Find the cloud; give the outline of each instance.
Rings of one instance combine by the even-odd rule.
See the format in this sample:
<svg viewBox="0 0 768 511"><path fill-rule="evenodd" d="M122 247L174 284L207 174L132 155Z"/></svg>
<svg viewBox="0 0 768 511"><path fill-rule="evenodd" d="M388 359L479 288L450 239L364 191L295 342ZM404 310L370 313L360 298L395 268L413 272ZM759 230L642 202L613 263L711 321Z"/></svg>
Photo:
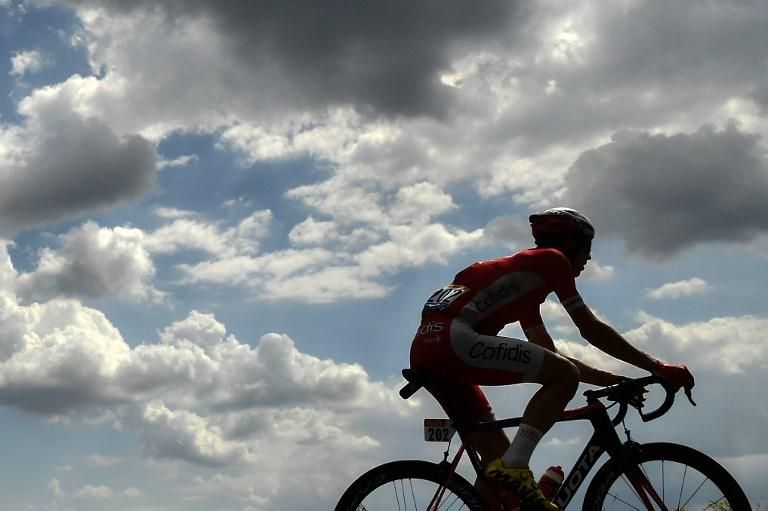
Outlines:
<svg viewBox="0 0 768 511"><path fill-rule="evenodd" d="M485 236L489 237L491 240L506 242L513 246L532 246L533 242L528 221L521 216L503 216L492 219L484 229Z"/></svg>
<svg viewBox="0 0 768 511"><path fill-rule="evenodd" d="M48 62L44 55L40 52L36 50L29 50L16 52L11 58L11 68L10 75L16 77L22 77L27 74L34 73L43 69Z"/></svg>
<svg viewBox="0 0 768 511"><path fill-rule="evenodd" d="M654 300L671 299L675 299L683 297L699 295L706 293L711 289L710 285L704 280L696 277L690 279L676 282L667 283L657 288L648 290L646 296Z"/></svg>
<svg viewBox="0 0 768 511"><path fill-rule="evenodd" d="M392 194L391 212L371 225L347 224L331 221L317 221L311 216L291 229L287 237L294 247L261 252L258 241L266 235L271 216L269 211L256 212L232 228L224 228L201 219L181 217L147 235L146 249L153 253L160 254L195 248L204 252L202 260L175 266L182 274L181 284L189 285L204 283L247 286L258 290L260 299L279 300L296 300L314 303L327 303L348 298L376 298L387 295L392 289L386 279L404 269L423 266L429 262L444 262L453 254L475 246L483 241L483 230L467 231L432 222L432 217L455 208L451 197L432 184L418 183Z"/></svg>
<svg viewBox="0 0 768 511"><path fill-rule="evenodd" d="M282 334L266 334L254 343L239 342L213 315L195 311L160 332L158 342L129 346L101 313L72 301L55 300L27 306L16 304L12 294L1 292L0 403L37 414L87 419L91 425L109 425L139 437L147 460L185 461L188 467L218 468L229 475L246 466L251 486L231 498L252 502L281 502L310 498L305 492L285 483L279 475L302 455L313 459L312 465L300 470L313 496L329 502L337 496L338 487L369 463L371 454L383 448L378 429L386 439L400 419L418 406L418 400L402 402L391 385L372 380L361 366L317 358L299 350L293 340ZM120 492L102 485L88 485L74 491L64 491L59 481L48 484L58 499L100 499L140 496L136 491ZM226 490L236 480L210 478L175 490L186 497L204 498ZM85 460L89 466L106 467L120 460L95 454ZM317 472L317 464L337 468Z"/></svg>
<svg viewBox="0 0 768 511"><path fill-rule="evenodd" d="M48 488L54 496L58 496L62 494L61 484L59 480L55 478L50 480L48 484Z"/></svg>
<svg viewBox="0 0 768 511"><path fill-rule="evenodd" d="M149 33L162 29L176 39L186 34L184 26L214 32L215 49L230 61L238 61L254 91L283 89L282 96L297 103L314 104L351 104L387 114L404 115L434 114L444 111L450 98L448 88L439 83L439 72L448 65L450 52L506 33L524 13L513 5L497 1L486 3L481 8L469 2L437 3L373 3L362 8L353 2L346 2L330 7L304 1L292 2L290 9L279 8L269 2L241 4L236 2L212 3L202 1L180 2L173 0L161 2L95 2L87 1L50 2L82 8L85 20L114 26L122 17L132 20L149 18ZM118 40L108 55L113 56L121 50ZM202 53L203 58L213 58L216 54L209 49ZM95 26L89 24L88 29L102 35ZM297 32L303 34L300 43L295 36ZM97 16L92 12L101 8Z"/></svg>
<svg viewBox="0 0 768 511"><path fill-rule="evenodd" d="M137 198L153 188L155 173L155 150L147 141L137 136L117 137L107 125L95 120L83 119L65 112L53 114L37 112L41 118L28 117L28 124L24 126L0 126L0 233L10 234L18 230L78 216L87 211L109 207L119 202Z"/></svg>
<svg viewBox="0 0 768 511"><path fill-rule="evenodd" d="M637 345L671 361L688 364L691 368L699 368L727 375L745 374L749 371L764 371L768 366L768 349L762 341L761 333L768 325L768 319L759 316L717 317L704 321L691 322L681 325L643 313L637 316L642 325L625 333L625 337Z"/></svg>
<svg viewBox="0 0 768 511"><path fill-rule="evenodd" d="M3 319L0 335L0 403L40 414L67 414L94 408L112 407L119 412L112 419L143 431L148 456L179 458L198 463L220 465L250 461L253 448L225 432L239 429L226 417L246 411L274 414L279 410L321 408L332 414L342 414L381 405L395 405L394 395L380 383L372 382L360 365L323 360L299 351L288 336L277 334L266 334L252 347L226 334L226 328L211 315L192 311L188 317L169 326L160 333L160 342L130 347L103 314L72 301L57 300L25 306L16 303L13 295L3 291L0 295L0 315ZM353 436L344 440L356 444ZM298 426L294 434L304 434Z"/></svg>
<svg viewBox="0 0 768 511"><path fill-rule="evenodd" d="M197 250L223 257L233 257L237 255L250 255L258 252L260 242L268 235L273 216L271 210L264 210L256 211L239 221L237 225L223 229L215 223L208 223L184 212L174 210L162 209L156 213L161 217L175 219L172 223L161 226L146 236L146 249L152 253L159 254L175 253L184 250Z"/></svg>
<svg viewBox="0 0 768 511"><path fill-rule="evenodd" d="M207 419L185 410L170 410L161 402L154 401L145 405L141 418L142 422L145 455L159 459L165 458L186 460L192 463L213 466L226 466L244 463L253 457L246 444L225 439L217 428Z"/></svg>
<svg viewBox="0 0 768 511"><path fill-rule="evenodd" d="M81 499L88 500L93 499L106 500L114 498L114 492L109 487L102 485L94 486L96 485L87 485L73 492L73 497L76 499Z"/></svg>
<svg viewBox="0 0 768 511"><path fill-rule="evenodd" d="M610 143L583 153L572 166L566 178L567 189L565 202L585 212L597 225L597 234L622 238L631 253L662 260L696 244L719 241L730 242L747 241L768 230L768 218L763 214L764 198L768 193L768 167L759 136L742 132L736 125L730 125L722 130L706 126L691 134L663 135L638 132L621 132L614 135Z"/></svg>
<svg viewBox="0 0 768 511"><path fill-rule="evenodd" d="M160 300L164 296L151 285L156 270L145 246L144 234L139 229L118 227L113 229L103 228L92 222L88 222L58 237L62 246L57 250L48 248L41 249L38 265L34 271L18 275L16 283L16 293L27 302L49 300L56 297L91 298L124 298L136 300Z"/></svg>

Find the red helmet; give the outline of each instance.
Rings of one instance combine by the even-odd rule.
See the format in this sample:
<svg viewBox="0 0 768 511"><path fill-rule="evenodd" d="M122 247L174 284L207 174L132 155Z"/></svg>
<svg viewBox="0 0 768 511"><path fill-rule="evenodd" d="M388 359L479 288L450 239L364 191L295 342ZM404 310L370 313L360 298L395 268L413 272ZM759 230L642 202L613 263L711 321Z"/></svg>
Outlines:
<svg viewBox="0 0 768 511"><path fill-rule="evenodd" d="M594 238L595 230L590 220L584 215L573 209L562 207L557 207L549 209L530 215L529 220L531 224L533 237L537 240L541 239L573 236L591 240Z"/></svg>

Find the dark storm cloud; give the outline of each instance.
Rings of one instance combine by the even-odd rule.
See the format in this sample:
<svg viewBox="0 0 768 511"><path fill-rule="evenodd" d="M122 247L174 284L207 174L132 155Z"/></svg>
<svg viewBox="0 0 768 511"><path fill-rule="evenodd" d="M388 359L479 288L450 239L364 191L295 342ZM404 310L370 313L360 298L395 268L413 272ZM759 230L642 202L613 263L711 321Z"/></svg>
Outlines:
<svg viewBox="0 0 768 511"><path fill-rule="evenodd" d="M749 240L759 233L768 231L768 216L765 209L765 201L768 196L768 165L758 136L745 133L732 125L723 130L705 127L692 134L659 135L637 132L622 132L615 134L611 143L583 153L572 166L566 178L567 191L564 200L568 204L581 209L597 224L598 236L602 234L623 238L630 252L661 259L699 243L715 241L736 242Z"/></svg>
<svg viewBox="0 0 768 511"><path fill-rule="evenodd" d="M120 1L62 0L60 4L106 7L124 12L140 9L152 9L173 24L183 23L185 19L204 17L211 21L243 63L255 71L276 70L282 77L282 87L293 91L306 106L333 104L350 104L363 111L399 115L441 115L450 101L450 88L439 83L440 71L446 69L457 48L483 41L494 41L509 37L513 20L523 17L518 1L490 0L479 2L468 0L441 1L377 0L371 1L343 0L328 2L309 0L262 1L234 0L211 1L207 0Z"/></svg>
<svg viewBox="0 0 768 511"><path fill-rule="evenodd" d="M108 207L121 200L133 199L150 190L154 182L156 156L153 146L139 135L120 140L107 126L95 121L73 119L55 122L50 125L39 144L26 159L0 169L0 234L6 234L20 229L58 221L68 217L73 217L95 208Z"/></svg>

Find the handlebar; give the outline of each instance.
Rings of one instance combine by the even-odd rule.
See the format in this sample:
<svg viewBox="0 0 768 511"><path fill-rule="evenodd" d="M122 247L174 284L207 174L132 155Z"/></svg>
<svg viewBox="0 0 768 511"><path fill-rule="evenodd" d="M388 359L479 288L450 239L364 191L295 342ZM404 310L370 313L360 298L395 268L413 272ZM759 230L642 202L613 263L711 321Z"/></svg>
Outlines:
<svg viewBox="0 0 768 511"><path fill-rule="evenodd" d="M583 392L589 404L601 398L616 402L619 406L619 412L612 420L612 424L615 426L622 422L627 413L629 404L635 407L644 422L652 421L662 416L672 408L676 394L679 388L656 376L649 376L641 378L624 380L620 383L599 389ZM654 384L660 384L665 392L665 400L654 410L644 414L642 410L645 399L644 394L648 392L645 387ZM691 403L695 406L690 389L685 389L686 395Z"/></svg>

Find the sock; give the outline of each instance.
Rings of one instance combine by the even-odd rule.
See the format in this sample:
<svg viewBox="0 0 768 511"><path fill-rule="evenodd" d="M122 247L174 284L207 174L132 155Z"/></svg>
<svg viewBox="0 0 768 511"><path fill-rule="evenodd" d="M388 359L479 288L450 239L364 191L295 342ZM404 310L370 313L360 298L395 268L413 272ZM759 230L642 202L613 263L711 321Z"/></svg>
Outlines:
<svg viewBox="0 0 768 511"><path fill-rule="evenodd" d="M535 448L541 439L543 434L538 429L526 424L521 424L510 446L501 458L502 464L506 467L524 468L529 466L530 459Z"/></svg>

